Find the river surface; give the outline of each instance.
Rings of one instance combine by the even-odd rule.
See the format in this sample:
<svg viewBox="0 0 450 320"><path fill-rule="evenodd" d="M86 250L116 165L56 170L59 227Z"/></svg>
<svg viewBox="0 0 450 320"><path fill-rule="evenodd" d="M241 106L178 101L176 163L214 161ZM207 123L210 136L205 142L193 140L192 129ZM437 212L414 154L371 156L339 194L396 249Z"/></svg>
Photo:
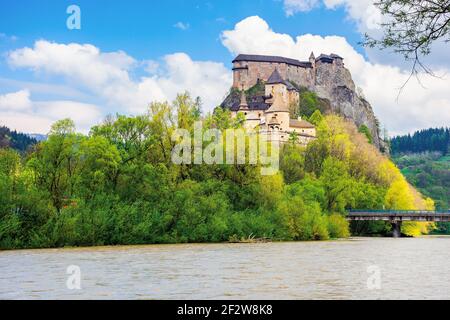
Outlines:
<svg viewBox="0 0 450 320"><path fill-rule="evenodd" d="M362 238L322 242L295 242L252 244L204 244L162 245L9 251L0 251L0 299L450 299L450 237L427 237L418 239ZM78 266L81 289L76 289ZM68 270L71 274L67 273L69 266L77 266Z"/></svg>

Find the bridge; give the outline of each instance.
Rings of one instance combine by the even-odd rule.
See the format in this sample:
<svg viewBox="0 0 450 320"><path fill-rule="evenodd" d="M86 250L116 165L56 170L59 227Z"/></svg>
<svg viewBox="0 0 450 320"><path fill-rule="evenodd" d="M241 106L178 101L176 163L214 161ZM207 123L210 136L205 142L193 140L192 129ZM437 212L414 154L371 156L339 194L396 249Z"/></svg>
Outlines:
<svg viewBox="0 0 450 320"><path fill-rule="evenodd" d="M430 222L450 222L450 211L435 211L413 210L349 210L347 216L347 220L352 221L388 221L391 223L394 237L401 237L401 228L402 222L407 221Z"/></svg>

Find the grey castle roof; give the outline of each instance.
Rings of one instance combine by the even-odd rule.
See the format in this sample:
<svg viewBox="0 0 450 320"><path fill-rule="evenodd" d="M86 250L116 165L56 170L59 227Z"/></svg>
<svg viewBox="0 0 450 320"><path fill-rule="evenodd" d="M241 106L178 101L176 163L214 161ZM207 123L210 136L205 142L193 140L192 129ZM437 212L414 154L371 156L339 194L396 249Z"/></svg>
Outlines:
<svg viewBox="0 0 450 320"><path fill-rule="evenodd" d="M268 98L264 96L252 96L247 99L248 110L252 111L253 110L264 111L268 109L269 109L270 105L264 101ZM236 101L228 108L232 111L236 111L235 112L239 111L240 107L240 102Z"/></svg>
<svg viewBox="0 0 450 320"><path fill-rule="evenodd" d="M287 87L287 90L292 91L290 90L294 90L298 91L299 90L290 83L292 82L286 81L284 82Z"/></svg>
<svg viewBox="0 0 450 320"><path fill-rule="evenodd" d="M307 121L303 120L290 119L290 127L303 128L315 128L314 125L313 125Z"/></svg>
<svg viewBox="0 0 450 320"><path fill-rule="evenodd" d="M277 69L274 70L274 71L267 81L266 84L278 84L280 83L285 84L288 90L297 90L290 82L283 79L279 73Z"/></svg>
<svg viewBox="0 0 450 320"><path fill-rule="evenodd" d="M258 55L240 54L231 62L249 61L258 62L281 63L283 63L295 66L306 68L311 68L312 66L310 62L304 62L294 59L278 56Z"/></svg>
<svg viewBox="0 0 450 320"><path fill-rule="evenodd" d="M267 81L266 84L275 84L284 83L284 81L279 73L277 69L275 69L272 74Z"/></svg>
<svg viewBox="0 0 450 320"><path fill-rule="evenodd" d="M315 60L317 61L321 60L322 61L329 62L333 62L333 60L338 59L343 59L343 58L336 54L332 54L328 55L324 54L322 54Z"/></svg>

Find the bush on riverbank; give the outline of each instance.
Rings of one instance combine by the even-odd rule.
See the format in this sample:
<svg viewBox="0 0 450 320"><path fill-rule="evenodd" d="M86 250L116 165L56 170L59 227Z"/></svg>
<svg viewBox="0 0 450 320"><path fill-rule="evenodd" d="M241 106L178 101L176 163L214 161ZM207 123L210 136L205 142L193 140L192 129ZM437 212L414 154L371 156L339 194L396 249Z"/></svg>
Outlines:
<svg viewBox="0 0 450 320"><path fill-rule="evenodd" d="M88 136L77 134L72 121L66 119L55 123L47 140L36 145L34 149L23 157L8 149L0 150L0 248L26 248L74 246L188 242L218 242L233 239L319 240L349 236L349 227L344 217L346 208L379 209L383 207L401 209L432 207L431 201L426 201L408 185L396 167L373 147L354 125L337 116L318 117L318 139L304 148L288 143L281 150L280 173L270 176L262 176L259 165L174 165L170 159L173 148L172 134L176 128L184 128L193 134L194 121L200 120L199 105L187 95L180 95L173 104L155 103L151 105L148 114L134 117L116 116L93 128ZM220 109L202 118L205 128L240 128L241 118L231 118L230 113ZM417 232L418 228L411 225L411 232Z"/></svg>

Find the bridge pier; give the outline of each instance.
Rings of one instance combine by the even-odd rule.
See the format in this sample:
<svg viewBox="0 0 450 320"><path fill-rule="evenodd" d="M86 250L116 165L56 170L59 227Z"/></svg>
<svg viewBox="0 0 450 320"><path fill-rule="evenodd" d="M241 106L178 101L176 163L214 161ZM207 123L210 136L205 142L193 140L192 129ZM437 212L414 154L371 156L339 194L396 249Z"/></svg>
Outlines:
<svg viewBox="0 0 450 320"><path fill-rule="evenodd" d="M391 223L392 227L393 237L396 238L400 238L401 236L401 229L402 221L392 221Z"/></svg>

